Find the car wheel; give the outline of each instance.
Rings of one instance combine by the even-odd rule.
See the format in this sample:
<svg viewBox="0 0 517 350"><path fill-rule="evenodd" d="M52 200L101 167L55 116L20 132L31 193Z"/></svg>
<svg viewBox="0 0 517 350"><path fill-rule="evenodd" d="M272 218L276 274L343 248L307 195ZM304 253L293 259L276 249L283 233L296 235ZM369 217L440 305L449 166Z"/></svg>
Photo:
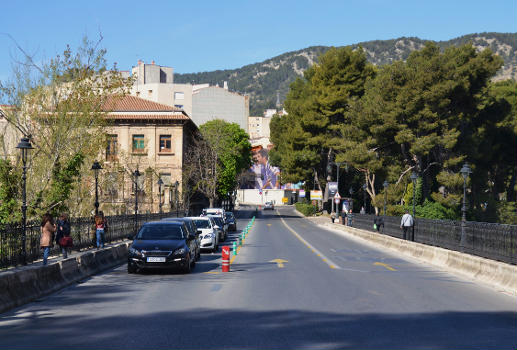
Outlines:
<svg viewBox="0 0 517 350"><path fill-rule="evenodd" d="M185 274L189 274L191 271L192 267L192 263L190 261L190 253L187 260L187 263L183 270L183 271Z"/></svg>
<svg viewBox="0 0 517 350"><path fill-rule="evenodd" d="M132 274L136 273L137 269L134 265L128 263L127 268L127 270L128 274Z"/></svg>

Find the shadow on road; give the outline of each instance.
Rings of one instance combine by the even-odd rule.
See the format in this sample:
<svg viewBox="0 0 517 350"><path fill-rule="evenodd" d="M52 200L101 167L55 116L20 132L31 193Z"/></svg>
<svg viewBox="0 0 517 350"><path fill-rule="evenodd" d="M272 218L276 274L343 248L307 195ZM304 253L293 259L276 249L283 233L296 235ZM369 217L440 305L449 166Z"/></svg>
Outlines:
<svg viewBox="0 0 517 350"><path fill-rule="evenodd" d="M513 312L443 312L416 314L341 314L326 312L310 312L294 310L269 311L264 304L264 311L198 309L187 312L152 312L141 314L128 309L124 315L115 315L107 317L77 316L52 317L52 310L42 307L27 315L8 314L0 319L2 323L21 320L30 323L32 327L0 326L2 348L17 349L24 348L109 349L168 349L172 348L193 349L401 349L515 349L517 345L515 334L517 314ZM76 303L72 300L63 299L63 304L73 308ZM106 297L115 297L112 290ZM167 303L175 302L173 297ZM63 336L57 336L56 329ZM89 331L85 335L85 325Z"/></svg>

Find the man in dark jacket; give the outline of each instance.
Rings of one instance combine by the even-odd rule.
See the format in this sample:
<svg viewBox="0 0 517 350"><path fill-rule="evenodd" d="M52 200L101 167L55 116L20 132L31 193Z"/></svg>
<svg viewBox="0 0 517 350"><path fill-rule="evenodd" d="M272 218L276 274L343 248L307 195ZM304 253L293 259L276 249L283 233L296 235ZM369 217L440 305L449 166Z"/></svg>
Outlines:
<svg viewBox="0 0 517 350"><path fill-rule="evenodd" d="M381 225L384 230L384 218L377 213L376 214L374 218L374 229L376 229L379 233L380 231Z"/></svg>

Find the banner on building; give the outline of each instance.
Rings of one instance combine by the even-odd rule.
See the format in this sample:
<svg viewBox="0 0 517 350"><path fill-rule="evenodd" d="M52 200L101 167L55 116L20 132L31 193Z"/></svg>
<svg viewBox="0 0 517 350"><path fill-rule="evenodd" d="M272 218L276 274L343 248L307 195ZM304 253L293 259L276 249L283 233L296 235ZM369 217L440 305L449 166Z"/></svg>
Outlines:
<svg viewBox="0 0 517 350"><path fill-rule="evenodd" d="M322 191L318 190L314 190L310 191L310 199L313 200L322 200L323 198Z"/></svg>

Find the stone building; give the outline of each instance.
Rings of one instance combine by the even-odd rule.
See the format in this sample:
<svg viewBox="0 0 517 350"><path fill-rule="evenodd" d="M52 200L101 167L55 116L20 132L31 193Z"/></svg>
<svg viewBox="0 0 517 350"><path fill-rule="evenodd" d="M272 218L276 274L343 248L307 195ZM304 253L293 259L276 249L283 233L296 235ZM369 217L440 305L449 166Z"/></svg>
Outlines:
<svg viewBox="0 0 517 350"><path fill-rule="evenodd" d="M107 118L110 122L107 130L108 140L103 167L101 193L101 208L108 212L115 213L131 212L133 208L135 189L135 181L134 172L137 168L142 175L137 178L140 212L157 212L159 208L159 202L158 179L161 178L164 183L162 195L163 211L175 209L176 203L181 204L182 174L185 153L198 129L185 112L175 107L157 103L133 96L127 96L121 99L111 100L106 104L105 109L109 111Z"/></svg>

